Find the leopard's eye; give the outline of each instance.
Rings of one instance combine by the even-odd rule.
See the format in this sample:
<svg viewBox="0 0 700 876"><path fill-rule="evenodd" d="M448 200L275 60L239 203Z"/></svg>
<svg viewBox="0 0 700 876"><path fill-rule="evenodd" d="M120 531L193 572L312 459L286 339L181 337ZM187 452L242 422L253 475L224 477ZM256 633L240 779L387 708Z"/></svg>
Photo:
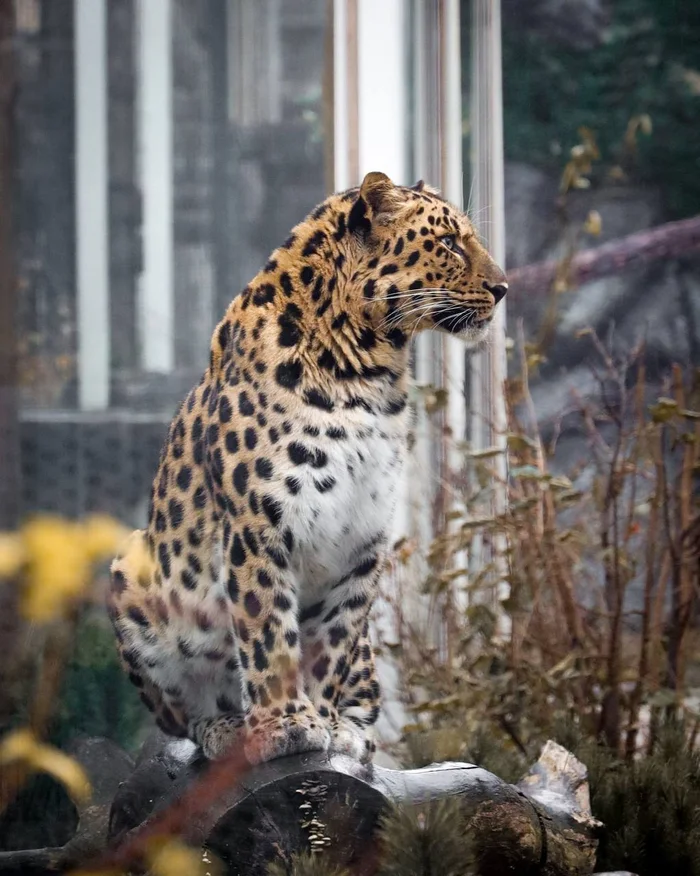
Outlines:
<svg viewBox="0 0 700 876"><path fill-rule="evenodd" d="M454 251L456 247L456 236L451 234L450 235L446 235L440 238L440 242L449 250Z"/></svg>

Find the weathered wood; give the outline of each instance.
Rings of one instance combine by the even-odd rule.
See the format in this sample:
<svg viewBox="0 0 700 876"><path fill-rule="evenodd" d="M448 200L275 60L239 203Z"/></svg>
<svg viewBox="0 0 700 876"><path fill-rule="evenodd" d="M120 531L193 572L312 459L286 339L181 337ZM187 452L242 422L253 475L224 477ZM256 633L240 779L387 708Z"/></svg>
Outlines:
<svg viewBox="0 0 700 876"><path fill-rule="evenodd" d="M654 228L626 236L594 248L581 251L573 256L565 273L568 288L572 289L587 283L654 260L676 258L687 253L697 252L700 247L700 216L664 224ZM508 271L509 297L519 300L546 294L561 271L561 263L555 259L525 266Z"/></svg>
<svg viewBox="0 0 700 876"><path fill-rule="evenodd" d="M210 766L201 760L192 744L172 741L161 747L151 745L128 778L119 785L110 808L111 793L117 785L104 777L114 769L102 750L102 783L91 806L82 811L76 835L64 848L0 854L0 872L23 866L34 872L51 872L69 866L125 865L129 848L138 848L140 839L176 801L187 809L183 839L195 847L207 847L225 862L231 876L263 876L270 860L310 848L331 848L335 859L348 864L353 873L369 872L377 851L375 837L377 822L391 804L418 806L449 797L459 797L471 822L480 855L482 876L514 871L551 876L589 876L593 873L598 822L591 816L585 767L568 752L551 741L524 780L514 787L472 764L451 763L404 771L361 765L344 757L313 754L281 759L252 769L203 807L187 794L202 778L206 782ZM80 751L77 756L93 776L96 758L89 765ZM114 766L123 779L123 764L117 759ZM114 851L99 854L109 844Z"/></svg>
<svg viewBox="0 0 700 876"><path fill-rule="evenodd" d="M268 862L283 850L288 853L313 846L330 846L338 858L357 868L372 844L377 822L390 803L418 806L434 800L459 796L470 816L482 855L483 874L506 872L510 866L549 876L589 876L594 867L598 822L591 817L585 767L561 747L549 742L540 760L519 786L511 786L476 765L452 763L405 771L362 766L346 758L314 754L283 759L252 769L237 785L219 797L205 812L193 812L185 837L192 843L206 845L227 863L230 874L264 874ZM143 762L116 796L111 818L112 836L124 842L138 835L138 825L146 815L133 802L157 798L154 814L185 793L188 786L206 767L193 756L177 774L173 755L161 753Z"/></svg>
<svg viewBox="0 0 700 876"><path fill-rule="evenodd" d="M537 762L517 786L535 803L541 817L547 856L542 872L554 876L561 873L582 874L589 872L594 867L597 843L595 829L601 825L591 815L589 786L586 767L566 749L548 740Z"/></svg>

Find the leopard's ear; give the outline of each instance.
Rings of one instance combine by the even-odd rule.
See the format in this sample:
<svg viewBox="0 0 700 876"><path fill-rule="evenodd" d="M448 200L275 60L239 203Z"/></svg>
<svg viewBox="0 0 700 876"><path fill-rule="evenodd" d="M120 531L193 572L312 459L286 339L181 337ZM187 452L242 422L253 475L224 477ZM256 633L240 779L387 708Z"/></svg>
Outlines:
<svg viewBox="0 0 700 876"><path fill-rule="evenodd" d="M418 192L422 192L424 188L425 184L424 180L420 179L416 183L412 188L412 190Z"/></svg>
<svg viewBox="0 0 700 876"><path fill-rule="evenodd" d="M368 204L375 215L380 213L390 211L392 203L398 201L396 188L391 180L386 174L379 172L370 172L364 178L360 188L360 195Z"/></svg>
<svg viewBox="0 0 700 876"><path fill-rule="evenodd" d="M400 190L396 187L388 176L380 172L370 172L365 176L360 188L358 197L350 212L348 219L348 227L351 232L363 235L368 233L375 222L379 221L382 216L390 215L401 202Z"/></svg>

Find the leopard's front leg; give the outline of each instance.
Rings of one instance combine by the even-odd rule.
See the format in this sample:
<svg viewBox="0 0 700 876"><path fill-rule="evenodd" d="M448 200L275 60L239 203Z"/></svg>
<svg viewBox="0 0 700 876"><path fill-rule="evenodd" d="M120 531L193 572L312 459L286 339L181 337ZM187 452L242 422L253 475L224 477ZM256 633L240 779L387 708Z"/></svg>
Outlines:
<svg viewBox="0 0 700 876"><path fill-rule="evenodd" d="M243 534L232 531L227 548L228 577L227 586L230 608L238 642L241 680L249 705L242 720L223 715L199 728L199 740L206 757L213 759L222 756L231 744L242 739L246 758L251 763L259 763L286 755L329 749L331 738L328 727L305 692L302 671L296 590L293 578L287 567L288 552L281 543L269 542L258 558L249 554L242 563Z"/></svg>
<svg viewBox="0 0 700 876"><path fill-rule="evenodd" d="M368 615L378 591L383 552L369 552L349 574L334 586L324 599L307 608L302 614L302 648L306 689L320 716L330 723L333 733L332 750L365 762L370 760L375 749L372 729L379 712L379 688L374 669L374 661L368 634Z"/></svg>

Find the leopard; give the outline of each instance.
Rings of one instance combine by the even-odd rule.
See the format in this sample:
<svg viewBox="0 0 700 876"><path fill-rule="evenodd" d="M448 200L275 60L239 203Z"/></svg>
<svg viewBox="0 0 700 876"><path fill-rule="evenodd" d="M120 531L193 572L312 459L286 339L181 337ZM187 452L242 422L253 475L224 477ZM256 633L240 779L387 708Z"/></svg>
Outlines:
<svg viewBox="0 0 700 876"><path fill-rule="evenodd" d="M468 216L422 180L413 186L398 185L382 172L370 172L356 188L329 196L295 227L242 292L234 297L212 335L207 366L170 423L151 490L147 527L133 532L111 565L108 608L122 665L164 734L191 740L209 762L238 751L250 765L311 751L345 755L369 765L376 750L375 727L380 711L380 689L370 631L370 616L386 566L411 427L410 381L412 338L423 330L433 329L463 340L466 349L482 347L508 286L505 273L492 258Z"/></svg>

